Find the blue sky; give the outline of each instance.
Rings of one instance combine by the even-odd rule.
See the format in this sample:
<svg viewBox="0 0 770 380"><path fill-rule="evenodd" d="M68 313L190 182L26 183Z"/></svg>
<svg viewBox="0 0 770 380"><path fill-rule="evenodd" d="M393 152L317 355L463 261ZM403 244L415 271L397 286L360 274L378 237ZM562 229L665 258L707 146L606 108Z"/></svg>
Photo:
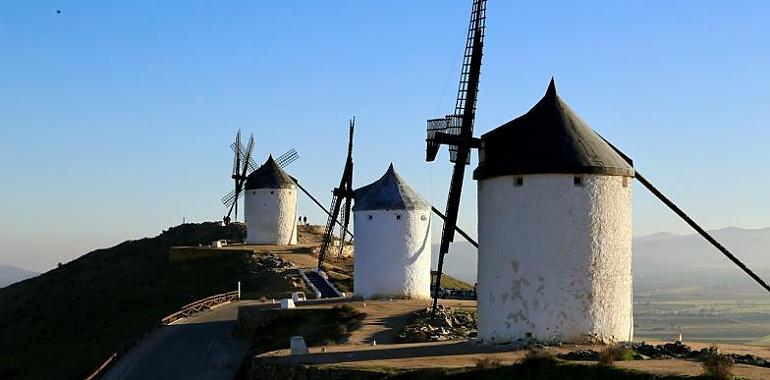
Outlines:
<svg viewBox="0 0 770 380"><path fill-rule="evenodd" d="M303 157L288 170L327 204L332 186L339 181L344 158L347 118L357 116L354 185L362 186L378 178L392 161L414 188L443 210L451 169L444 151L435 163L424 163L424 119L449 113L453 106L471 1L125 1L121 2L7 0L0 2L0 164L2 179L0 190L0 262L42 271L93 249L157 233L182 221L218 220L225 211L218 200L231 188L229 145L237 128L255 135L257 159L295 147ZM770 226L768 130L770 74L769 23L770 3L763 1L520 2L491 0L488 6L487 34L476 130L481 134L527 111L542 95L552 74L563 98L593 127L634 158L638 169L707 228ZM689 230L637 184L634 193L635 236L662 231L683 233ZM466 179L460 224L475 235L475 182ZM300 213L322 223L321 213L307 199L300 199Z"/></svg>

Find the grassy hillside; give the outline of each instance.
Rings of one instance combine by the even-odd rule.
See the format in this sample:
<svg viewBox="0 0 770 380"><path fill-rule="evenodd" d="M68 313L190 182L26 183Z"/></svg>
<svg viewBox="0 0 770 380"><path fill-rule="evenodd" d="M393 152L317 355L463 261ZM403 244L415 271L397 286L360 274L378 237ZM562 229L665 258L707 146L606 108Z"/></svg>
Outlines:
<svg viewBox="0 0 770 380"><path fill-rule="evenodd" d="M446 289L461 290L473 290L474 286L456 278L444 273L441 279L441 287ZM432 279L432 284L435 285L436 279L436 271L431 271Z"/></svg>
<svg viewBox="0 0 770 380"><path fill-rule="evenodd" d="M242 239L245 230L239 225L222 227L215 223L187 224L172 228L156 237L125 242L112 248L94 251L47 273L0 290L0 379L78 379L97 366L113 348L129 337L140 332L185 304L212 294L235 289L237 280L245 280L249 283L258 283L249 272L250 258L245 254L229 255L214 259L170 263L167 258L169 247L177 245L195 245L219 239Z"/></svg>

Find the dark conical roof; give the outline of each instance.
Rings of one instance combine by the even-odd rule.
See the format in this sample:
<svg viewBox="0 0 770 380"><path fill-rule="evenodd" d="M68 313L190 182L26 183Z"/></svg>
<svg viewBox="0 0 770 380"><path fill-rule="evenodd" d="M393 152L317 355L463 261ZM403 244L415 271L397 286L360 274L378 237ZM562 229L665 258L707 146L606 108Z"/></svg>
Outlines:
<svg viewBox="0 0 770 380"><path fill-rule="evenodd" d="M355 203L353 211L364 210L425 209L430 208L430 204L417 194L395 170L392 162L385 174L378 180L368 185L355 190L354 195Z"/></svg>
<svg viewBox="0 0 770 380"><path fill-rule="evenodd" d="M505 175L558 173L571 174L597 174L627 176L634 176L634 168L627 162L568 107L557 94L555 83L552 78L545 95L533 108L523 115L481 136L482 144L479 167L474 171L474 178L478 180Z"/></svg>
<svg viewBox="0 0 770 380"><path fill-rule="evenodd" d="M247 176L245 188L246 190L267 188L271 189L286 188L293 188L295 184L291 177L283 171L281 167L277 165L271 155L264 164Z"/></svg>

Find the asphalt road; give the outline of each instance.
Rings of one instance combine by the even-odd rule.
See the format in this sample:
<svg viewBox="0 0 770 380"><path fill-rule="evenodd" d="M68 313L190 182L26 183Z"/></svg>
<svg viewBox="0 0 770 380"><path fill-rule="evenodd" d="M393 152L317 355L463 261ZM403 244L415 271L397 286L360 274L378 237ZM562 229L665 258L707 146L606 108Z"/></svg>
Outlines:
<svg viewBox="0 0 770 380"><path fill-rule="evenodd" d="M248 343L234 339L232 335L236 322L239 303L231 303L180 321L157 330L119 360L101 379L108 380L153 379L213 379L229 380L234 377L249 347Z"/></svg>

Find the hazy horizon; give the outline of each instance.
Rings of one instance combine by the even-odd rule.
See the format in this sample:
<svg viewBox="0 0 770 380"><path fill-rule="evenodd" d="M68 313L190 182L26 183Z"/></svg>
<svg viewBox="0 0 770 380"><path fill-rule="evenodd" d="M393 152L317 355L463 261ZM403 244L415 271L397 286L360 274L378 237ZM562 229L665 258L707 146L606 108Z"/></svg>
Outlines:
<svg viewBox="0 0 770 380"><path fill-rule="evenodd" d="M475 264L468 265L467 257L458 264L452 265L454 260L452 256L456 257L459 251L459 255L471 256L475 261L475 248L458 235L453 243L447 260L448 264L448 273L455 275L466 281L473 281L473 277L466 273L458 273L457 268L467 268L470 266L475 268ZM689 233L675 233L662 231L640 236L633 236L634 243L651 239L656 239L659 241L665 241L671 238L693 238L696 240L701 241L704 246L716 256L721 257L721 254L712 247L695 232ZM770 227L754 228L746 228L734 226L728 226L723 228L707 230L711 234L718 235L722 232L729 231L747 231L754 232L768 230L768 237L770 240ZM20 266L10 263L0 262L0 267L5 266L9 266L24 270L43 273L48 270L55 268L58 262L53 264L49 267L32 268ZM74 256L69 260L61 262L65 263L95 250L109 248L123 242L121 241L114 244L105 246L93 247ZM432 262L434 270L437 263L438 241L434 241L432 248ZM163 232L159 230L156 234L145 236L139 236L126 240L133 240L155 236ZM743 258L742 252L728 245L728 249L732 249L736 255ZM767 262L762 264L770 267L770 259Z"/></svg>
<svg viewBox="0 0 770 380"><path fill-rule="evenodd" d="M647 235L634 237L632 247L635 288L646 289L650 287L691 285L698 286L726 284L758 291L764 295L764 290L697 233L681 234L660 232ZM707 231L759 275L763 278L770 278L770 260L766 246L770 246L770 227L750 229L730 227ZM468 282L475 282L476 270L476 247L458 237L445 261L445 272ZM434 270L437 263L437 247L435 243L432 250Z"/></svg>

